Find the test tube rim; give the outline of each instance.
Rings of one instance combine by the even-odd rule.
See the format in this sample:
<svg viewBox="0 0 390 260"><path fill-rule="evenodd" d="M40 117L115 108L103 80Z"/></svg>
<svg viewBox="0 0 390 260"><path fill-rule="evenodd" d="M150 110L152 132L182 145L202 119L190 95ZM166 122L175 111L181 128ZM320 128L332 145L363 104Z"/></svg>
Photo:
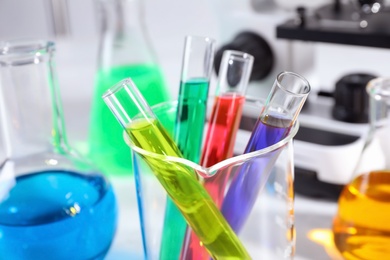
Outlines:
<svg viewBox="0 0 390 260"><path fill-rule="evenodd" d="M249 62L253 63L254 59L254 56L248 53L240 51L234 50L225 50L223 54L222 60L224 59L223 57L225 57L227 59L232 59L240 61L248 61L249 59Z"/></svg>
<svg viewBox="0 0 390 260"><path fill-rule="evenodd" d="M217 41L213 38L208 36L196 35L186 35L185 37L185 41L190 40L204 40L206 42L214 43Z"/></svg>
<svg viewBox="0 0 390 260"><path fill-rule="evenodd" d="M311 89L311 88L310 84L306 78L299 74L294 72L288 71L282 71L277 75L275 83L279 86L279 88L288 93L294 95L298 97L302 97L306 96L310 93ZM282 84L281 83L281 77L285 76L286 75L291 75L296 77L303 81L306 88L304 88L305 91L301 93L298 93L291 90L287 88Z"/></svg>

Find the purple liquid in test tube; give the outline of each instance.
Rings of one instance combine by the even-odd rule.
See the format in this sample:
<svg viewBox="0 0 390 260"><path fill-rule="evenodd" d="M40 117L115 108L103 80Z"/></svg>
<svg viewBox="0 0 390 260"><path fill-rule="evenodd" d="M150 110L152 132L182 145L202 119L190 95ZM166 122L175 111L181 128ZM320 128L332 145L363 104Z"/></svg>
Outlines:
<svg viewBox="0 0 390 260"><path fill-rule="evenodd" d="M266 101L265 106L257 121L244 153L248 153L268 147L278 142L287 136L292 126L293 126L310 91L310 86L306 79L296 73L288 72L283 72L278 75ZM250 213L252 209L256 199L266 182L277 158L281 150L278 149L264 157L257 158L250 163L245 165L238 169L239 173L235 175L224 199L222 207L222 212L235 232L239 233Z"/></svg>

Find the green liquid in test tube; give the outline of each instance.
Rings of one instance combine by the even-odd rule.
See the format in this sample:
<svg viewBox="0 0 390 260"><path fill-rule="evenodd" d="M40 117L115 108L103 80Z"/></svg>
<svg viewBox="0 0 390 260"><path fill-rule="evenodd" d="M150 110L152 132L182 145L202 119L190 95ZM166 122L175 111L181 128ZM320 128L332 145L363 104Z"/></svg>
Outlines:
<svg viewBox="0 0 390 260"><path fill-rule="evenodd" d="M193 36L186 36L185 39L181 75L181 81L178 98L178 105L174 133L174 139L185 159L199 164L206 114L208 93L214 55L215 41L209 37ZM168 196L165 210L164 223L160 251L160 259L179 259L186 230L187 224L181 213L172 200Z"/></svg>
<svg viewBox="0 0 390 260"><path fill-rule="evenodd" d="M131 80L127 79L119 83L104 94L103 98L106 103L127 133L133 145L145 150L161 156L141 156L152 170L154 174L169 196L178 208L186 220L189 225L214 259L251 259L245 248L214 203L211 197L198 180L196 171L188 165L174 160L163 160L168 156L182 158L184 157L172 139L156 118L151 109ZM138 108L142 118L135 119L126 112L133 106Z"/></svg>
<svg viewBox="0 0 390 260"><path fill-rule="evenodd" d="M209 79L205 78L199 78L197 79L192 79L181 84L181 96L178 105L178 110L175 128L175 138L179 148L185 158L196 163L198 163L200 159L200 153L204 129L204 125L206 120L206 114L209 83Z"/></svg>
<svg viewBox="0 0 390 260"><path fill-rule="evenodd" d="M197 163L199 162L206 112L209 81L206 79L194 79L181 84L182 95L178 103L178 110L175 128L175 136L176 142L184 158ZM160 252L160 259L179 259L187 225L185 220L176 205L168 197L165 211L164 224Z"/></svg>

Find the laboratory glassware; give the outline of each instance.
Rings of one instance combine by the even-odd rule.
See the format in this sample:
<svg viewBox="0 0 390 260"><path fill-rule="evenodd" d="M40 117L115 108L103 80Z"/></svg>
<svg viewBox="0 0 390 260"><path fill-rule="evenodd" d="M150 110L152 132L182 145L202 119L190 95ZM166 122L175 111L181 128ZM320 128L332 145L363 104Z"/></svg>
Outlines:
<svg viewBox="0 0 390 260"><path fill-rule="evenodd" d="M99 11L100 32L97 67L91 109L88 145L90 158L107 174L120 175L132 173L131 162L127 159L131 151L121 138L122 130L101 98L102 94L111 86L124 78L131 77L149 103L153 105L169 99L169 89L167 89L161 68L158 63L157 57L148 34L144 19L144 2L140 0L95 0Z"/></svg>
<svg viewBox="0 0 390 260"><path fill-rule="evenodd" d="M180 169L196 172L199 177L199 181L207 177L228 172L232 173L232 179L242 165L252 164L258 161L264 161L278 151L279 155L272 167L270 177L264 181L266 187L258 193L255 203L239 235L240 239L249 253L252 259L292 259L295 249L294 216L294 201L293 178L294 171L293 156L293 138L298 130L298 121L286 137L276 144L266 148L246 154L243 153L256 120L264 105L264 100L246 97L241 121L243 126L238 131L234 149L234 157L222 161L210 167L203 167L191 161L173 156L157 154L156 152L151 152L131 142L128 142L136 158L138 169L135 173L138 199L143 237L147 254L146 259L159 259L161 240L164 221L165 201L166 192L153 174L156 169L148 165L148 160L156 161L157 167L171 169L177 166L177 171L171 177L181 173ZM153 106L152 111L172 137L175 127L175 119L178 101L172 101ZM220 230L206 218L200 217L200 223L207 226L209 235L218 238L215 233ZM210 116L214 99L211 97L208 102L207 115ZM182 190L186 192L192 192L187 189ZM183 189L177 189L178 193ZM230 188L228 183L226 189ZM123 100L123 104L127 103Z"/></svg>
<svg viewBox="0 0 390 260"><path fill-rule="evenodd" d="M135 146L138 151L140 149L148 154L140 154L143 161L148 165L157 179L175 204L177 206L189 225L197 235L211 256L217 259L222 259L228 257L233 257L239 259L249 259L249 254L220 212L210 196L198 180L198 176L195 170L185 164L180 163L182 160L186 161L169 133L167 132L153 112L131 79L126 79L109 89L102 97L128 135L130 142ZM139 111L138 115L132 112ZM173 161L168 159L173 157ZM154 205L146 205L150 207Z"/></svg>
<svg viewBox="0 0 390 260"><path fill-rule="evenodd" d="M268 96L264 107L258 118L247 145L245 149L244 153L248 153L269 147L286 137L293 126L310 92L310 85L308 81L299 74L292 72L281 72L276 78L272 88ZM258 192L262 189L265 184L264 180L268 179L270 173L273 165L278 156L278 152L271 154L264 160L258 160L255 162L241 167L240 172L234 176L223 202L222 211L234 230L239 233L251 211L257 197Z"/></svg>
<svg viewBox="0 0 390 260"><path fill-rule="evenodd" d="M208 96L213 64L215 45L215 40L209 37L189 35L185 37L181 74L181 78L178 99L178 106L174 136L174 140L182 154L184 158L199 164L199 162L205 122ZM160 259L179 259L180 254L185 232L187 225L185 220L179 210L168 196L165 213L165 221L161 246Z"/></svg>
<svg viewBox="0 0 390 260"><path fill-rule="evenodd" d="M338 210L334 219L333 224L334 243L345 259L387 259L390 253L390 140L388 135L390 128L390 78L377 78L368 82L366 89L369 96L369 133L367 134L365 148L363 149L361 159L350 182L343 188L338 201ZM371 156L369 167L364 163L367 153L375 154L375 157Z"/></svg>
<svg viewBox="0 0 390 260"><path fill-rule="evenodd" d="M76 256L81 259L103 259L109 249L115 235L117 220L117 205L113 188L106 178L84 158L76 153L68 144L55 68L55 46L54 42L36 41L12 41L0 43L0 145L1 164L0 172L0 259L70 259Z"/></svg>
<svg viewBox="0 0 390 260"><path fill-rule="evenodd" d="M251 73L254 60L253 56L243 52L228 50L224 52L220 67L218 82L212 109L211 114L208 120L205 141L203 145L201 160L199 164L204 167L209 167L233 156L234 146L236 137L240 122L245 101L245 95ZM229 172L212 176L203 180L203 184L219 208L221 207L225 191L225 187L229 177ZM188 228L184 248L181 257L183 259L209 259L210 257L195 234Z"/></svg>

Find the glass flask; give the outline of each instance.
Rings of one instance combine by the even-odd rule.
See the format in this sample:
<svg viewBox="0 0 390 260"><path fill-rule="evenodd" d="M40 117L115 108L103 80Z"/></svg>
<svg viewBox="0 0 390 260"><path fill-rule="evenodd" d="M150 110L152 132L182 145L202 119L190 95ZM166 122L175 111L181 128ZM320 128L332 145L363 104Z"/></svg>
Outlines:
<svg viewBox="0 0 390 260"><path fill-rule="evenodd" d="M351 181L344 188L338 200L338 210L333 222L334 241L336 246L345 259L388 259L390 255L390 140L389 134L390 128L390 78L376 78L368 82L366 89L369 96L369 114L370 128L366 142L365 148L362 153L361 160ZM371 154L370 159L371 167L364 166L364 161L368 154Z"/></svg>
<svg viewBox="0 0 390 260"><path fill-rule="evenodd" d="M169 93L166 87L161 68L157 63L156 56L146 32L143 19L143 1L135 0L95 0L99 11L100 33L97 70L95 78L95 83L91 109L88 145L90 158L106 174L122 175L132 173L131 160L127 159L131 153L130 149L121 139L122 129L117 123L101 98L102 94L111 86L124 78L131 77L137 85L149 104L155 104L169 100Z"/></svg>
<svg viewBox="0 0 390 260"><path fill-rule="evenodd" d="M209 254L215 259L293 259L295 244L294 222L293 159L293 145L292 140L298 130L298 123L294 124L287 136L275 144L263 149L245 154L243 153L257 118L265 104L260 100L246 98L243 110L242 129L238 131L234 149L234 157L225 160L209 167L205 167L183 158L172 138L174 131L178 102L172 101L149 107L130 80L124 80L108 90L103 98L127 133L126 137L136 159L134 166L140 216L146 259L159 259L161 240L164 222L165 198L166 193L177 206ZM268 157L274 158L276 152L279 156L269 164L270 177L261 179L263 189L258 191L256 200L239 234L232 229L213 200L201 183L203 178L228 173L233 177L246 165L253 165L259 162L270 161ZM133 105L139 107L139 114L131 113ZM208 106L208 117L213 106ZM213 99L207 103L213 104ZM256 171L255 166L251 170Z"/></svg>
<svg viewBox="0 0 390 260"><path fill-rule="evenodd" d="M117 205L113 188L104 176L83 158L70 148L67 141L54 64L55 46L54 42L44 42L38 41L24 42L0 42L0 162L0 259L73 259L76 255L78 259L103 259L109 249L116 231L117 219Z"/></svg>

